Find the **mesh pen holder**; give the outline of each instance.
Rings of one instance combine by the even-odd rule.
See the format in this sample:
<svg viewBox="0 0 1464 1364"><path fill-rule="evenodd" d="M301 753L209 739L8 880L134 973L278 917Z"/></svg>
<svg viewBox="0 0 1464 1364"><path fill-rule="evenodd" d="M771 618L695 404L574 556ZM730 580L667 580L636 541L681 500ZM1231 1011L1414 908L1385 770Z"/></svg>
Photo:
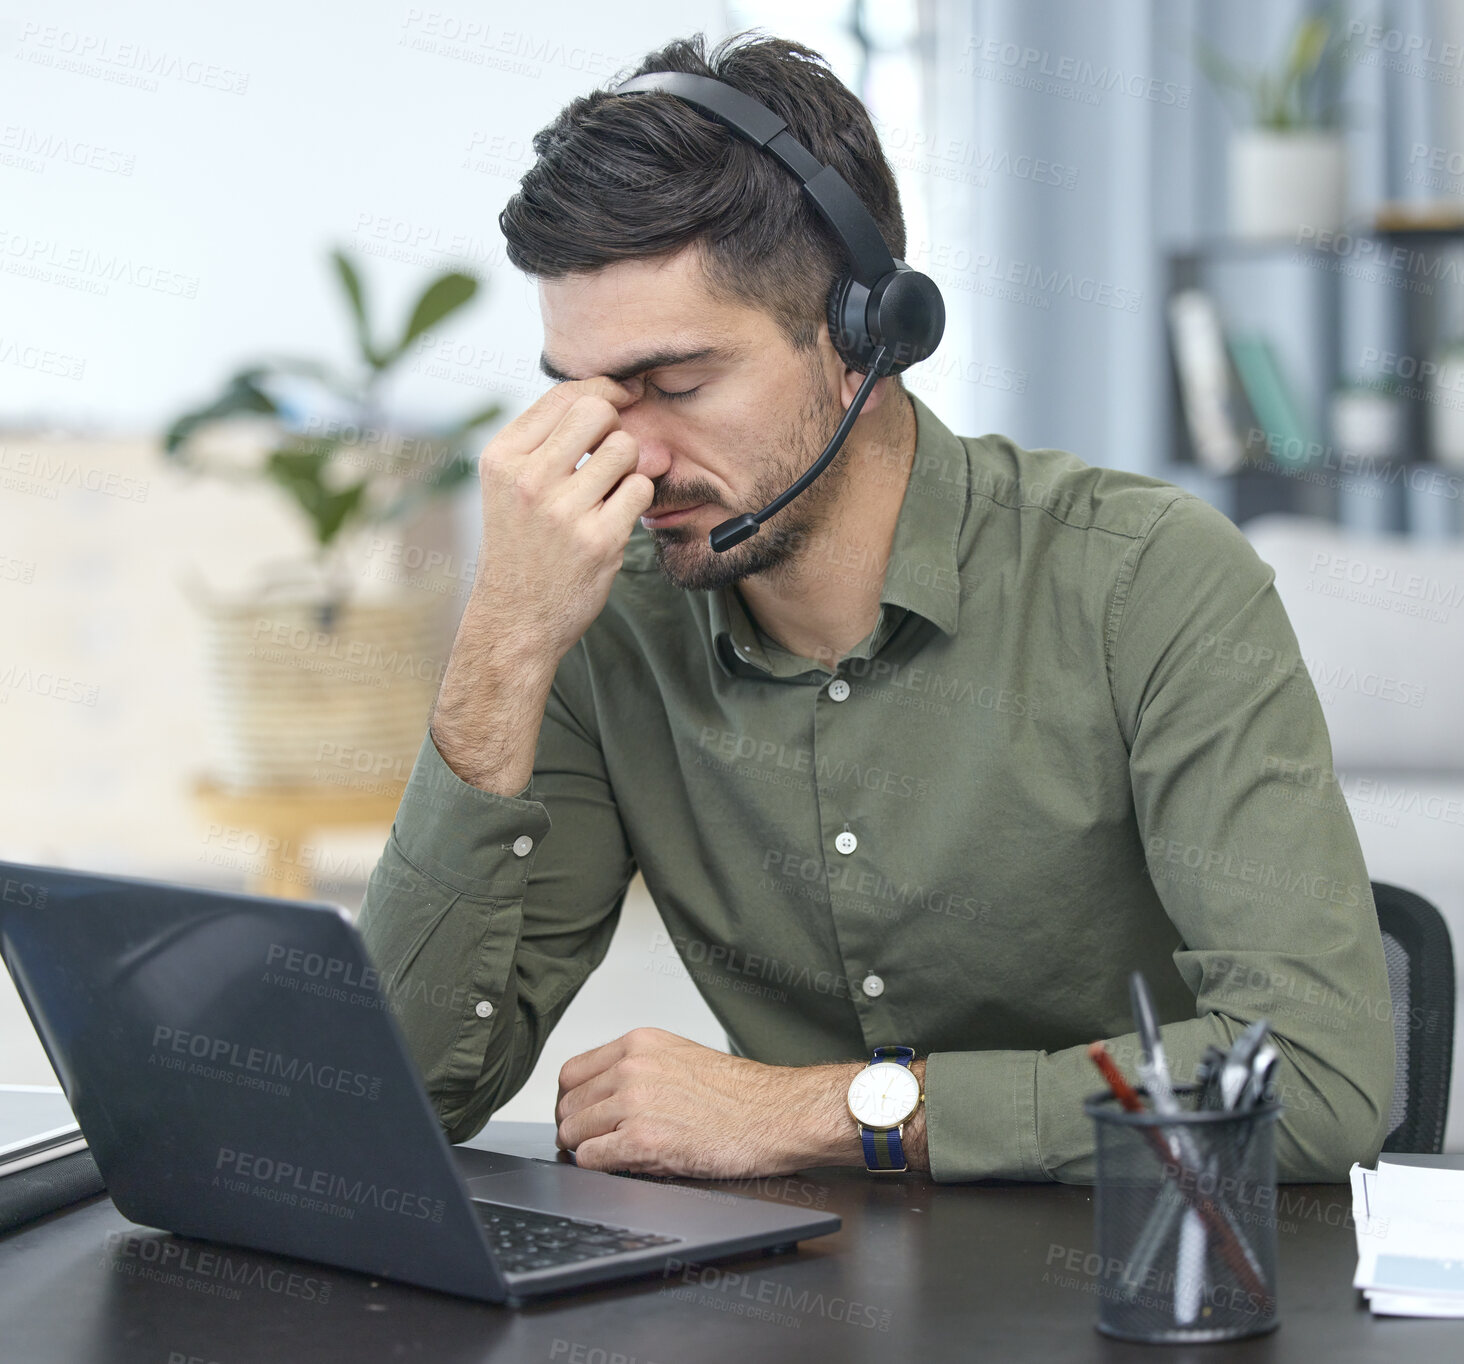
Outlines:
<svg viewBox="0 0 1464 1364"><path fill-rule="evenodd" d="M1112 1337L1145 1342L1208 1342L1234 1339L1273 1330L1279 1323L1276 1306L1276 1198L1275 1123L1282 1106L1273 1100L1246 1110L1198 1109L1196 1085L1175 1085L1181 1112L1167 1117L1151 1111L1126 1113L1110 1093L1095 1094L1083 1104L1096 1129L1095 1242L1101 1260L1097 1330Z"/></svg>

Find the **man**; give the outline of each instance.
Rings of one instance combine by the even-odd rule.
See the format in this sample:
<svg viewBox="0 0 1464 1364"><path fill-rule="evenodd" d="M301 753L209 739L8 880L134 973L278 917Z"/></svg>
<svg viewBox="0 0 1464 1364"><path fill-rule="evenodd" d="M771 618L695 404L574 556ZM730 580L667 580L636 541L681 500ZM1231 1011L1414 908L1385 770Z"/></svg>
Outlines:
<svg viewBox="0 0 1464 1364"><path fill-rule="evenodd" d="M1324 718L1268 570L1225 517L1173 486L991 436L958 439L894 376L880 379L831 468L749 540L717 554L707 536L723 519L762 507L811 465L864 379L832 347L823 305L841 258L782 166L669 94L577 98L534 141L539 158L500 217L513 263L539 281L549 392L494 438L482 456L483 535L476 578L407 791L360 919L449 1139L466 1140L521 1086L574 994L605 953L632 875L640 868L674 946L730 1038L728 1055L658 1030L634 1029L566 1063L559 1078L558 1139L585 1167L731 1177L869 1160L848 1094L878 1046L914 1050L901 1158L936 1178L1092 1179L1094 1137L1081 1100L1102 1086L1084 1046L1100 1036L1131 1074L1139 1051L1129 1015L1128 973L1141 968L1151 985L1176 1079L1263 1014L1277 1034L1281 1178L1338 1179L1382 1144L1395 1064L1387 980L1367 873L1342 799L1305 804L1283 773L1332 771ZM809 50L778 40L726 41L708 56L699 37L650 54L639 68L712 74L763 101L861 196L897 258L906 241L895 184L864 109Z"/></svg>

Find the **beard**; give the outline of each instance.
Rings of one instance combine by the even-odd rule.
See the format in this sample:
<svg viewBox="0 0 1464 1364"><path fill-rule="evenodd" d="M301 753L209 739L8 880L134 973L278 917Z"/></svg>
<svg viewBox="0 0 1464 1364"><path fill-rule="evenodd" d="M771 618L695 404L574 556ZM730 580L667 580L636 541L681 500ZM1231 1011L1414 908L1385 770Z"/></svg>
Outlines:
<svg viewBox="0 0 1464 1364"><path fill-rule="evenodd" d="M774 579L791 576L809 539L828 522L847 478L846 444L810 486L765 522L756 534L721 554L711 548L706 532L684 524L650 531L657 567L668 584L685 591L718 591L754 574L767 574ZM809 369L808 397L798 416L772 439L772 452L759 471L745 507L732 507L728 516L760 510L801 477L818 458L843 416L843 409L827 389L814 352ZM716 500L711 489L703 500L696 497L699 490L694 484L663 499L658 485L656 499L684 504Z"/></svg>

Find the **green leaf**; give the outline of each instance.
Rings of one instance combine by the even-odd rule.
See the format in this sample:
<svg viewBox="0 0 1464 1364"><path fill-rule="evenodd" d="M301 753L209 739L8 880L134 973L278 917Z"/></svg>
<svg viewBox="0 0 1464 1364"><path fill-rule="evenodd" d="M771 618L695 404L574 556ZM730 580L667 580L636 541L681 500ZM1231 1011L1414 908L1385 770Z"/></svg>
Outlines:
<svg viewBox="0 0 1464 1364"><path fill-rule="evenodd" d="M368 482L363 480L340 491L328 493L319 508L315 517L318 542L323 546L328 545L338 533L348 517L355 512L368 488Z"/></svg>
<svg viewBox="0 0 1464 1364"><path fill-rule="evenodd" d="M460 272L451 272L442 276L428 286L417 302L401 340L391 353L383 359L383 367L401 357L416 338L443 320L471 300L477 292L478 282L475 278Z"/></svg>
<svg viewBox="0 0 1464 1364"><path fill-rule="evenodd" d="M359 350L366 363L374 369L382 368L385 362L376 352L371 339L363 286L355 267L343 251L338 248L332 250L331 255L339 278L350 304Z"/></svg>
<svg viewBox="0 0 1464 1364"><path fill-rule="evenodd" d="M337 443L329 441L311 441L273 451L266 462L266 474L292 496L312 525L317 542L323 547L333 539L349 516L357 510L371 482L367 478L338 491L327 486L323 477Z"/></svg>
<svg viewBox="0 0 1464 1364"><path fill-rule="evenodd" d="M1310 16L1298 26L1284 75L1287 84L1294 85L1312 73L1317 66L1327 45L1330 34L1328 23L1316 16Z"/></svg>
<svg viewBox="0 0 1464 1364"><path fill-rule="evenodd" d="M164 441L164 453L184 463L186 455L186 443L196 428L206 423L245 413L276 415L278 410L272 399L258 387L256 381L268 371L258 367L251 367L236 373L226 384L220 395L210 403L186 413L176 419L167 430Z"/></svg>
<svg viewBox="0 0 1464 1364"><path fill-rule="evenodd" d="M1337 100L1327 78L1344 67L1352 39L1340 45L1332 41L1341 24L1341 9L1333 2L1302 20L1296 27L1283 60L1272 70L1244 71L1203 39L1196 37L1194 52L1196 64L1221 93L1240 91L1249 97L1251 120L1255 126L1284 132L1298 128L1337 126Z"/></svg>
<svg viewBox="0 0 1464 1364"><path fill-rule="evenodd" d="M278 417L282 412L261 383L268 376L308 376L363 411L371 410L371 393L387 368L419 337L475 298L481 282L466 273L450 270L428 284L413 308L400 342L387 353L374 346L363 279L345 250L336 248L329 255L350 309L356 340L369 372L363 381L337 375L325 363L273 354L236 373L213 400L176 418L164 433L165 454L187 468L191 435L204 423L252 413ZM210 472L233 479L263 478L282 489L308 520L323 551L352 519L369 522L386 519L372 491L384 492L404 479L390 458L346 487L331 487L332 459L341 447L341 439L282 432L258 472L221 467ZM423 503L476 476L478 463L464 448L470 432L501 417L504 405L496 400L460 418L437 437L445 462L434 462L394 496L396 508Z"/></svg>
<svg viewBox="0 0 1464 1364"><path fill-rule="evenodd" d="M1318 67L1329 40L1329 24L1313 15L1298 25L1287 61L1277 79L1276 106L1278 127L1293 127L1305 123L1306 90L1315 87Z"/></svg>

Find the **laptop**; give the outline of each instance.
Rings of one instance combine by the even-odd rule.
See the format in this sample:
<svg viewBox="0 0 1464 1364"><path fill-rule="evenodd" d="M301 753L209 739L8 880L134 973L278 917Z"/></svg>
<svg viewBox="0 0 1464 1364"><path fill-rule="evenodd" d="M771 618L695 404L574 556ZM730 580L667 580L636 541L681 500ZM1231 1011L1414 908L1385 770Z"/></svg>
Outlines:
<svg viewBox="0 0 1464 1364"><path fill-rule="evenodd" d="M0 1177L44 1164L85 1149L85 1140L68 1107L63 1093L56 1087L0 1084Z"/></svg>
<svg viewBox="0 0 1464 1364"><path fill-rule="evenodd" d="M808 1208L581 1169L569 1163L448 1145L352 917L339 906L202 889L138 878L0 861L0 950L115 1205L130 1220L183 1235L294 1256L512 1307L541 1296L751 1252L792 1250L799 1241L839 1230L840 1217Z"/></svg>

